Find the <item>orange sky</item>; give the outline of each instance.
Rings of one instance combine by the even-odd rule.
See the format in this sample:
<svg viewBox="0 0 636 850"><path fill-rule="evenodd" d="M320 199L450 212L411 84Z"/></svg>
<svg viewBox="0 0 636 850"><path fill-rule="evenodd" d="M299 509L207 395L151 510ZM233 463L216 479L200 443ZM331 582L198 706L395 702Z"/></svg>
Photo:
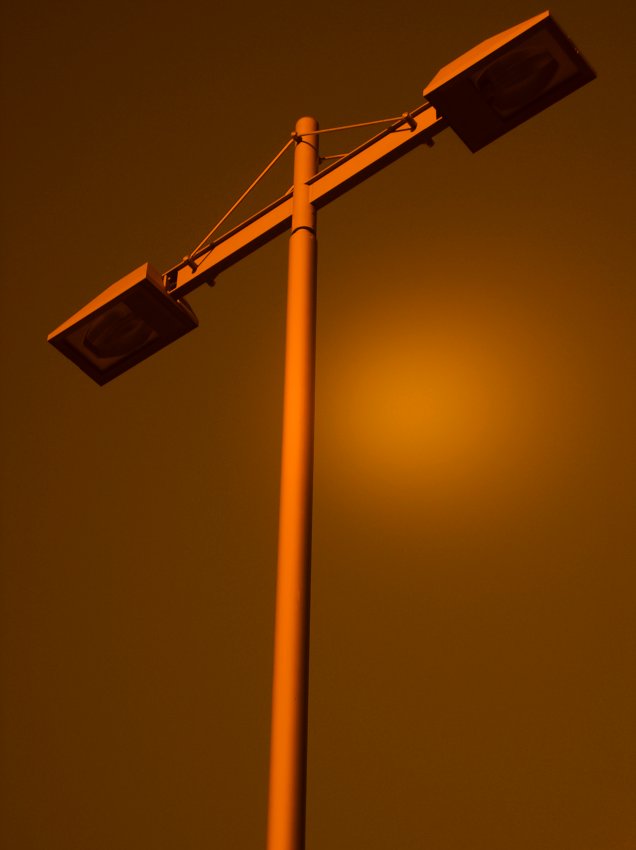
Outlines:
<svg viewBox="0 0 636 850"><path fill-rule="evenodd" d="M201 327L102 389L45 344L46 334L108 285L145 261L165 270L194 246L287 139L297 116L314 113L323 127L399 114L421 103L421 90L440 68L472 45L542 10L525 2L480 4L457 0L427 10L421 3L243 6L184 3L45 3L4 10L3 33L3 395L2 528L2 844L15 850L186 850L264 847L287 240L282 236L190 297ZM595 9L565 0L552 13L598 72L598 79L474 156L448 131L324 209L319 216L318 357L307 850L625 850L636 845L634 793L634 451L633 147L631 10L614 0ZM291 183L291 156L269 176L246 213L286 190ZM322 137L323 153L338 153L367 137Z"/></svg>

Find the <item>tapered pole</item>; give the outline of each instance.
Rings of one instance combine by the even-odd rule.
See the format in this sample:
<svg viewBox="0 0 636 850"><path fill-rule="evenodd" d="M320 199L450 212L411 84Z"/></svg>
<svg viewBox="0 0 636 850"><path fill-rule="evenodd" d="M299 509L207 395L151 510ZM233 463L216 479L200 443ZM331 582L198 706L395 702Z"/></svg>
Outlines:
<svg viewBox="0 0 636 850"><path fill-rule="evenodd" d="M311 133L319 128L315 118L304 117L296 125L292 222L289 251L283 427L273 681L267 850L304 850L305 827L311 548L315 364L316 258L316 212L310 202L306 181L316 173L318 165L317 135Z"/></svg>

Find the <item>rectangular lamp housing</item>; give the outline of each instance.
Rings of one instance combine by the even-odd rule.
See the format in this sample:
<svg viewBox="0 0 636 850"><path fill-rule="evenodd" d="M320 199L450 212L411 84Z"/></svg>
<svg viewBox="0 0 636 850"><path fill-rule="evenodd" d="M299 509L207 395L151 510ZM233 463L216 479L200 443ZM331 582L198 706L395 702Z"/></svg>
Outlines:
<svg viewBox="0 0 636 850"><path fill-rule="evenodd" d="M468 147L475 152L596 77L593 70L558 25L548 11L483 42L442 69L424 90L424 95Z"/></svg>
<svg viewBox="0 0 636 850"><path fill-rule="evenodd" d="M197 318L185 299L174 299L166 292L161 275L152 265L146 263L116 282L50 334L47 340L101 386L199 325Z"/></svg>

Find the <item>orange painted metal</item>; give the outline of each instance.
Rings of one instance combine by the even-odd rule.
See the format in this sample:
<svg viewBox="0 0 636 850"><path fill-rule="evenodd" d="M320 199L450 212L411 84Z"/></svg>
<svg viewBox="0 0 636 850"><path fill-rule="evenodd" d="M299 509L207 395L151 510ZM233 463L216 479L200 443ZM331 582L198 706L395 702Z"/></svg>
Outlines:
<svg viewBox="0 0 636 850"><path fill-rule="evenodd" d="M447 123L438 117L434 109L429 104L424 104L407 114L412 120L412 125L406 118L398 120L396 124L386 129L358 147L313 178L309 182L311 199L318 209L324 206L415 148L424 144L432 144L433 138L447 127Z"/></svg>
<svg viewBox="0 0 636 850"><path fill-rule="evenodd" d="M448 125L436 117L435 110L424 104L410 113L417 126L413 131L406 121L395 122L400 126L387 128L309 180L311 203L320 208L421 144L427 144ZM176 276L175 287L171 292L172 297L182 297L205 283L211 283L218 274L281 233L290 226L292 211L292 199L289 193L222 236L208 254L198 259L198 268L194 271L188 267L179 270Z"/></svg>
<svg viewBox="0 0 636 850"><path fill-rule="evenodd" d="M315 364L316 267L316 211L310 200L307 182L318 167L317 136L310 133L319 128L314 118L300 118L295 131L304 136L295 144L293 208L289 256L284 398L274 656L267 850L300 850L304 847L306 782L312 503Z"/></svg>
<svg viewBox="0 0 636 850"><path fill-rule="evenodd" d="M198 319L185 299L174 300L165 292L161 275L151 264L145 263L106 289L55 330L48 335L48 341L100 385L105 384L198 326Z"/></svg>
<svg viewBox="0 0 636 850"><path fill-rule="evenodd" d="M481 43L440 70L424 90L424 95L446 119L448 124L474 153L595 78L596 74L550 13L546 11Z"/></svg>
<svg viewBox="0 0 636 850"><path fill-rule="evenodd" d="M238 225L215 241L212 249L207 253L203 252L196 257L198 268L194 270L187 266L180 269L176 274L174 287L170 293L173 298L181 298L204 284L212 284L218 274L250 254L289 228L292 214L292 193L288 193Z"/></svg>

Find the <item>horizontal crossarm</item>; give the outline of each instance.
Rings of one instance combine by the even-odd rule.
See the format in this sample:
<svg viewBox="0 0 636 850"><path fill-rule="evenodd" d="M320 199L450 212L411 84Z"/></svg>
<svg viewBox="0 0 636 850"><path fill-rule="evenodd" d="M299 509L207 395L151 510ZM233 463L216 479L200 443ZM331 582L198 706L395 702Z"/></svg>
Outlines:
<svg viewBox="0 0 636 850"><path fill-rule="evenodd" d="M292 208L292 194L289 193L227 232L215 242L209 252L196 260L196 270L187 265L176 272L170 293L171 297L179 298L188 294L203 284L212 284L217 275L283 232L290 227Z"/></svg>
<svg viewBox="0 0 636 850"><path fill-rule="evenodd" d="M427 103L408 114L408 119L401 119L340 159L309 180L311 203L320 208L421 144L432 144L432 138L448 126ZM283 232L290 226L292 210L292 194L288 193L219 238L205 255L197 257L196 269L186 265L175 273L172 281L171 296L177 298L184 296L205 283L211 284L218 274Z"/></svg>
<svg viewBox="0 0 636 850"><path fill-rule="evenodd" d="M407 115L412 121L401 120L358 147L321 172L309 181L311 202L319 209L412 150L422 144L432 145L434 136L447 127L443 119L437 119L435 110L426 103Z"/></svg>

